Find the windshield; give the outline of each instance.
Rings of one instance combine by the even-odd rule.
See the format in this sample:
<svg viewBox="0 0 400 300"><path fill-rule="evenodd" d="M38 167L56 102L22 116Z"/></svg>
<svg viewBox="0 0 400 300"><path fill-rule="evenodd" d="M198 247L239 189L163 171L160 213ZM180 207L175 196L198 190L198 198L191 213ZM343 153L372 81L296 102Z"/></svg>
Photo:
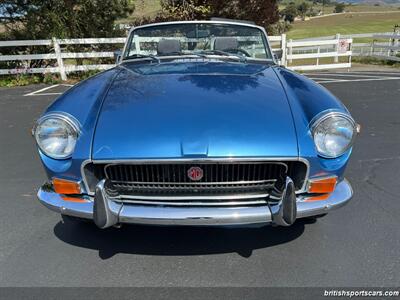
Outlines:
<svg viewBox="0 0 400 300"><path fill-rule="evenodd" d="M253 60L266 61L273 61L272 56L264 32L256 27L237 24L215 23L183 23L163 24L151 26L147 26L135 29L130 36L123 57L124 60L131 59L149 59L158 61L164 58L174 56L186 56L194 55L204 57L236 58L241 61Z"/></svg>

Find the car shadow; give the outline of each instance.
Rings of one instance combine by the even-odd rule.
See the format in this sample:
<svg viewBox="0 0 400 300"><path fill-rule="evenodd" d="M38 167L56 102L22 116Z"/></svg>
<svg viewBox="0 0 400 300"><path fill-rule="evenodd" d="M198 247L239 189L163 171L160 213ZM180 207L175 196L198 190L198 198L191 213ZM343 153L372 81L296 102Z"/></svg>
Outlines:
<svg viewBox="0 0 400 300"><path fill-rule="evenodd" d="M303 234L306 225L315 222L311 220L299 220L290 227L274 227L269 225L261 227L176 227L154 226L125 225L120 228L110 228L102 230L91 223L80 223L60 222L55 225L54 232L57 238L71 245L100 251L98 256L104 260L110 258L119 253L166 256L207 255L207 254L236 253L245 258L250 257L254 249L266 248L290 242Z"/></svg>

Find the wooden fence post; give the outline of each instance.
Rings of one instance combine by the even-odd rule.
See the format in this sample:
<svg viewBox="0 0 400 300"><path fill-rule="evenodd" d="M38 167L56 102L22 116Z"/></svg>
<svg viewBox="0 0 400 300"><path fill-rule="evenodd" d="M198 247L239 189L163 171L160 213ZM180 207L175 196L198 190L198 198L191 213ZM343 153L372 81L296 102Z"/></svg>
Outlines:
<svg viewBox="0 0 400 300"><path fill-rule="evenodd" d="M337 40L336 48L334 49L336 49L336 53L340 52L339 51L340 33L339 35L339 33L335 35L335 39ZM337 56L334 57L334 62L337 63L339 62L339 57Z"/></svg>
<svg viewBox="0 0 400 300"><path fill-rule="evenodd" d="M287 65L287 58L286 60L287 54L287 47L286 38L286 34L282 34L281 37L281 49L282 53L281 64L282 65L286 67Z"/></svg>
<svg viewBox="0 0 400 300"><path fill-rule="evenodd" d="M60 46L57 39L56 38L52 38L54 49L56 55L58 66L59 72L62 80L65 81L67 80L67 76L66 74L64 65L63 60L61 55L61 51Z"/></svg>
<svg viewBox="0 0 400 300"><path fill-rule="evenodd" d="M374 41L373 39L371 45L370 54L371 56L374 55Z"/></svg>
<svg viewBox="0 0 400 300"><path fill-rule="evenodd" d="M289 62L291 65L293 61L292 57L293 53L293 49L292 44L293 40L291 38L289 41L290 46L289 48L289 52L290 58L289 57Z"/></svg>
<svg viewBox="0 0 400 300"><path fill-rule="evenodd" d="M349 49L347 50L351 51L351 53L348 58L348 62L350 65L350 69L351 67L353 52L353 39L351 39L351 43L349 45ZM349 69L348 70L349 72Z"/></svg>

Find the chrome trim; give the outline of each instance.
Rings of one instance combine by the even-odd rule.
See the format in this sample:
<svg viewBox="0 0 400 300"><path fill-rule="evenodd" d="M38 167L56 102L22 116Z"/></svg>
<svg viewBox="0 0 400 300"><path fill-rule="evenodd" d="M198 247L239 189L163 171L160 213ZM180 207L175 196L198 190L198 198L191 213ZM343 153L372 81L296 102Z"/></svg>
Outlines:
<svg viewBox="0 0 400 300"><path fill-rule="evenodd" d="M233 207L255 205L265 205L265 198L261 200L234 201L224 202L196 202L192 201L188 202L179 201L175 202L167 201L154 201L148 202L150 201L124 199L123 201L111 197L109 198L118 203L131 204L135 204L163 206L180 206L189 207L193 206L206 207L219 206L217 207L226 206ZM233 200L235 199L230 198Z"/></svg>
<svg viewBox="0 0 400 300"><path fill-rule="evenodd" d="M107 176L107 168L111 166L120 165L140 165L163 164L170 164L170 162L158 161L160 162L141 163L137 163L130 161L126 163L111 163L104 166L104 173L107 179L109 179ZM240 164L253 164L257 163L259 164L263 164L266 162L264 161L257 161L253 162L249 161L242 161L244 162L240 162ZM210 162L206 161L200 162L196 162L195 160L193 164L207 165L205 164L214 164L215 162L216 161ZM272 161L273 164L281 165L285 167L287 173L288 169L288 165L282 162L278 161L279 162ZM174 162L174 164L188 164L188 161L185 161L182 160ZM198 184L200 185L205 183L199 182L198 182L192 181L194 182L189 182L186 184ZM137 183L144 184L153 184L150 182L139 182ZM220 182L213 182L209 184L224 184L224 182L218 183ZM238 184L241 182L227 182L227 184L231 183L232 184ZM176 182L174 183L169 183L172 184L185 184L182 182ZM157 182L154 184L166 184L168 183L161 182ZM242 183L252 183L252 182L246 181L242 181ZM234 164L238 161L233 161L230 163ZM220 162L224 163L224 160Z"/></svg>
<svg viewBox="0 0 400 300"><path fill-rule="evenodd" d="M119 213L121 209L121 205L116 203L112 201L109 201L104 187L106 180L102 179L96 186L96 190L93 209L93 218L96 225L100 228L107 228L112 226L118 223Z"/></svg>
<svg viewBox="0 0 400 300"><path fill-rule="evenodd" d="M120 185L139 184L144 185L142 184L155 185L198 185L200 186L205 185L203 186L212 185L231 185L235 184L239 185L248 184L271 183L273 183L277 181L277 179L267 179L269 180L248 181L241 181L219 182L201 182L197 181L189 182L147 182L144 181L142 182L120 181L116 181L112 180L113 183L120 184ZM109 179L107 176L105 178Z"/></svg>
<svg viewBox="0 0 400 300"><path fill-rule="evenodd" d="M199 226L206 225L239 225L261 223L270 223L272 219L271 211L267 205L232 207L176 207L140 205L125 205L110 201L110 209L112 214L117 214L119 222L124 223L170 225L195 225ZM306 202L310 195L297 195L297 218L307 217L326 213L332 210L343 206L349 202L353 195L353 191L348 181L345 179L336 185L336 189L326 200ZM93 219L93 202L80 203L64 201L61 196L49 190L44 186L38 190L38 199L43 205L56 212L68 215L89 219ZM275 211L274 206L270 207Z"/></svg>
<svg viewBox="0 0 400 300"><path fill-rule="evenodd" d="M349 202L353 196L353 190L350 184L347 179L343 179L341 182L337 183L335 189L326 200L306 202L310 196L304 195L297 197L297 217L300 218L306 217L323 214L328 212L331 210L339 208L343 206Z"/></svg>
<svg viewBox="0 0 400 300"><path fill-rule="evenodd" d="M39 202L49 209L53 211L58 213L76 217L88 219L93 219L93 201L89 201L84 203L71 202L63 200L62 196L52 191L47 190L43 185L39 190L37 195Z"/></svg>
<svg viewBox="0 0 400 300"><path fill-rule="evenodd" d="M36 131L36 127L45 120L54 118L55 119L60 119L64 121L70 125L76 132L79 136L81 133L81 125L79 121L73 116L65 112L57 111L42 115L36 122L33 128L34 131Z"/></svg>
<svg viewBox="0 0 400 300"><path fill-rule="evenodd" d="M287 176L284 190L278 204L276 205L270 206L272 217L274 224L282 226L290 226L295 222L297 214L297 199L294 192L295 189L294 184L291 178ZM287 216L287 211L285 214L286 209L290 209L290 214L291 215Z"/></svg>
<svg viewBox="0 0 400 300"><path fill-rule="evenodd" d="M85 166L90 163L97 164L104 164L108 163L119 164L130 164L128 163L136 164L141 163L146 164L155 163L153 164L162 163L192 162L194 164L198 163L211 162L252 162L256 161L265 162L276 162L278 163L282 161L299 161L304 163L307 167L306 174L304 180L303 186L295 194L299 194L307 192L307 183L309 178L310 172L310 165L309 161L305 158L301 157L247 157L249 158L241 157L223 157L219 158L215 157L209 157L205 158L179 158L157 159L130 159L108 160L94 160L88 159L82 162L81 167L81 174L87 194L93 197L94 193L90 191L87 182L84 170Z"/></svg>
<svg viewBox="0 0 400 300"><path fill-rule="evenodd" d="M118 181L110 180L113 184L122 185L122 187L116 187L117 189L127 187L131 184L142 185L142 188L157 189L161 191L186 188L184 186L190 186L194 188L207 188L207 186L218 185L221 187L231 185L233 189L238 187L244 184L248 185L254 184L248 188L257 188L256 184L262 184L271 185L277 181L277 179L271 179L269 180L247 181L214 182L194 182L196 181L188 182L150 182L144 181L140 182ZM145 200L143 199L166 200L191 200L189 199L198 200L202 200L211 199L215 200L232 199L246 199L246 196L242 194L233 195L202 195L200 190L199 195L194 194L186 197L184 196L173 195L165 196L155 196L157 195L145 196L133 195L131 196L123 194L114 198L122 199L126 198L133 199L138 199ZM131 163L117 164L107 164L104 168L104 172L107 179L110 179L108 175L107 169L112 166L130 166L128 165L139 166L141 165L148 166L153 164L135 164ZM265 162L257 161L253 163L249 162L237 163L233 162L228 164L237 165L241 165L245 164L252 165L265 165ZM281 162L273 162L269 164L275 165L284 166L286 173L288 170L288 164ZM181 162L173 164L174 165L193 165L189 163L180 161ZM208 164L211 165L217 165L214 163L199 163L199 165L203 167ZM162 165L163 163L157 163L157 165ZM224 165L228 165L226 162ZM168 165L171 165L169 162Z"/></svg>
<svg viewBox="0 0 400 300"><path fill-rule="evenodd" d="M192 159L187 159L181 158L183 159L170 160L166 159L156 160L148 160L144 163L141 163L141 160L126 160L126 162L121 163L119 160L113 161L105 166L104 170L106 174L106 168L110 166L123 164L128 165L136 165L165 164L173 163L178 164L186 164L192 162L195 164L212 164L216 162L220 162L223 163L227 162L231 163L235 163L239 161L242 164L248 163L249 164L259 163L260 165L268 161L261 159L253 159L255 160L246 159L242 161L241 159L229 158L225 159L225 158L220 159L216 158ZM288 170L288 166L284 162L272 160L271 163L282 165L286 167L286 171ZM100 161L96 161L97 164Z"/></svg>
<svg viewBox="0 0 400 300"><path fill-rule="evenodd" d="M217 55L212 55L210 54L202 56L195 55L182 53L182 55L169 55L159 57L160 63L162 59L163 60L174 60L197 59L203 62L205 61L203 57L220 61L229 58L233 58L237 59L239 56L231 55L223 55L225 56ZM274 62L274 59L264 59L260 58L246 57L247 61L262 62ZM134 58L132 59L127 59L121 60L120 64L133 61L137 62L144 61L149 61L149 58ZM230 76L237 76L248 77L248 75L238 74ZM197 76L202 75L209 75L209 73L196 73ZM135 72L130 69L126 68L126 67L121 65L121 67L131 72ZM240 60L236 61L230 61L230 63L240 63ZM220 74L213 74L214 77ZM169 76L165 73L164 76ZM138 73L142 76L143 74Z"/></svg>
<svg viewBox="0 0 400 300"><path fill-rule="evenodd" d="M319 156L323 157L324 158L335 158L339 157L352 148L354 142L357 135L357 124L353 118L348 114L343 112L332 110L326 110L316 115L311 121L309 125L309 126L314 143L315 149ZM315 146L314 134L314 130L324 121L333 117L338 117L343 118L347 120L351 123L353 128L353 132L352 139L349 144L339 155L333 156L324 154L319 152L316 145Z"/></svg>
<svg viewBox="0 0 400 300"><path fill-rule="evenodd" d="M338 116L343 117L347 119L352 123L355 125L357 124L350 114L340 111L333 109L328 109L323 111L322 111L315 115L309 123L309 127L312 131L312 128L316 127L320 122L330 117L334 116Z"/></svg>
<svg viewBox="0 0 400 300"><path fill-rule="evenodd" d="M171 163L188 162L199 163L210 162L210 163L219 161L224 162L252 162L256 161L263 162L275 162L279 163L283 160L290 161L300 161L304 158L294 157L216 157L194 158L188 158L182 157L184 158L166 158L156 159L158 158L150 159L127 159L105 160L93 160L90 162L97 164L113 163L117 164L126 163L132 162L132 164L143 163L143 164L156 163L168 163L173 162Z"/></svg>
<svg viewBox="0 0 400 300"><path fill-rule="evenodd" d="M178 207L160 207L123 205L119 219L120 223L129 223L155 225L191 226L224 226L231 225L264 224L269 223L273 220L268 206L255 206L234 208L228 207L213 207L209 208L201 207L186 208Z"/></svg>
<svg viewBox="0 0 400 300"><path fill-rule="evenodd" d="M83 184L85 188L86 194L93 196L94 194L94 192L91 192L87 183L86 177L85 174L84 169L86 165L91 163L94 162L90 159L86 159L88 160L84 160L81 165L80 168L81 175Z"/></svg>
<svg viewBox="0 0 400 300"><path fill-rule="evenodd" d="M357 134L360 134L361 132L361 124L357 124L356 126L356 130Z"/></svg>
<svg viewBox="0 0 400 300"><path fill-rule="evenodd" d="M178 21L160 22L141 25L134 27L130 28L129 34L135 30L138 29L155 26L171 25L182 24L201 24L205 23L210 24L221 24L236 25L240 25L248 27L257 28L261 30L263 29L265 30L263 27L253 24L248 23L236 22L234 20L230 21L224 20L196 20L192 21Z"/></svg>
<svg viewBox="0 0 400 300"><path fill-rule="evenodd" d="M37 141L36 136L36 132L38 125L49 119L58 119L63 121L67 123L75 132L75 136L77 140L80 135L81 135L81 126L79 122L76 118L69 114L64 112L60 112L56 111L42 116L37 120L32 129L32 133L35 139L36 144L42 153L49 157L53 159L61 160L68 159L72 157L73 151L70 155L66 156L57 156L51 155L47 153L42 149Z"/></svg>
<svg viewBox="0 0 400 300"><path fill-rule="evenodd" d="M131 195L122 195L114 196L107 195L111 199L117 199L121 200L128 199L144 200L148 200L147 204L152 204L152 200L168 201L169 200L183 201L188 200L237 200L250 199L265 198L270 194L266 193L261 194L245 194L239 195L241 194L231 195L221 195L207 196L209 195L201 196L153 196ZM205 203L204 206L208 206Z"/></svg>

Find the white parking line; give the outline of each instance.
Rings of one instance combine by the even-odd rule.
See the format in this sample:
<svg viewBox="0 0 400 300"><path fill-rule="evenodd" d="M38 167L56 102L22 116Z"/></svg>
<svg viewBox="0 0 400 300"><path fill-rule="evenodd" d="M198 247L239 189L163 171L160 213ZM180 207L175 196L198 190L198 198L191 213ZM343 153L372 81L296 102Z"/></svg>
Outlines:
<svg viewBox="0 0 400 300"><path fill-rule="evenodd" d="M345 72L341 73L337 72L323 72L313 73L315 72L304 73L302 74L319 83L329 83L352 82L374 81L395 80L400 80L400 72L386 72L362 71L356 72L358 71L351 72ZM397 75L399 76L392 76Z"/></svg>
<svg viewBox="0 0 400 300"><path fill-rule="evenodd" d="M328 78L316 77L307 77L317 82L322 81L320 80L325 81L342 81L342 79L337 79L331 78L333 79Z"/></svg>
<svg viewBox="0 0 400 300"><path fill-rule="evenodd" d="M59 86L64 86L71 87L74 85L68 84L57 84L47 87L41 89L24 95L25 96L37 96L54 95L58 95L63 94L62 92L46 93L41 93L48 90Z"/></svg>
<svg viewBox="0 0 400 300"><path fill-rule="evenodd" d="M377 81L394 80L400 80L400 77L382 77L380 78L372 78L356 79L352 79L344 80L346 79L340 80L342 79L334 80L318 81L318 83L330 83L347 82L355 82L372 81Z"/></svg>
<svg viewBox="0 0 400 300"><path fill-rule="evenodd" d="M347 72L345 73L352 74L366 74L371 73L375 74L392 75L396 75L400 76L400 72L396 72L380 71L349 71L351 72Z"/></svg>
<svg viewBox="0 0 400 300"><path fill-rule="evenodd" d="M351 74L333 73L319 73L318 76L328 76L346 77L356 77L373 78L380 78L383 76L375 75L371 75ZM315 74L305 74L308 76L313 76L317 74Z"/></svg>

